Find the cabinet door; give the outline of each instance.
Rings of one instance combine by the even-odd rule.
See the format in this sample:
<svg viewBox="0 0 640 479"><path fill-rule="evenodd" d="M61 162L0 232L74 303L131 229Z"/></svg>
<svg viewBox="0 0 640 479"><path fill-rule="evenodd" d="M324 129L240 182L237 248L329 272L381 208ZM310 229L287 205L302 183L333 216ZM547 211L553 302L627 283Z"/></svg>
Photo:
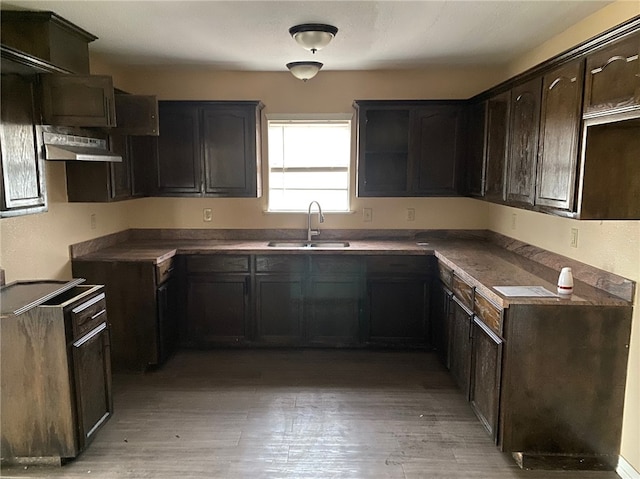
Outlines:
<svg viewBox="0 0 640 479"><path fill-rule="evenodd" d="M411 161L412 193L417 196L444 195L456 195L458 188L458 175L462 157L463 147L462 141L463 123L463 112L459 107L433 107L416 111L412 126Z"/></svg>
<svg viewBox="0 0 640 479"><path fill-rule="evenodd" d="M563 66L544 76L543 85L540 136L537 170L537 180L535 204L570 210L574 209L579 139L579 128L581 124L582 85L583 73L583 61L579 60Z"/></svg>
<svg viewBox="0 0 640 479"><path fill-rule="evenodd" d="M487 110L486 125L485 172L484 193L484 197L488 200L501 202L505 200L505 176L506 168L510 110L510 92L504 92L488 100Z"/></svg>
<svg viewBox="0 0 640 479"><path fill-rule="evenodd" d="M108 323L104 322L73 343L73 360L79 440L79 449L84 449L100 426L109 418L113 411L111 388L111 363L109 355L110 349Z"/></svg>
<svg viewBox="0 0 640 479"><path fill-rule="evenodd" d="M537 78L522 85L514 87L512 91L510 117L509 154L508 162L507 201L512 202L533 205L535 190L535 180L539 127L541 87L541 78Z"/></svg>
<svg viewBox="0 0 640 479"><path fill-rule="evenodd" d="M465 397L469 397L471 350L471 329L472 313L454 296L451 305L451 320L449 350L450 370L458 386L463 392Z"/></svg>
<svg viewBox="0 0 640 479"><path fill-rule="evenodd" d="M502 350L503 340L498 336L479 319L475 317L473 322L470 401L474 411L496 444L498 440L498 426L502 362Z"/></svg>
<svg viewBox="0 0 640 479"><path fill-rule="evenodd" d="M640 107L640 33L637 33L628 38L596 52L588 56L586 62L586 82L584 100L584 110L585 116L601 113L625 110Z"/></svg>
<svg viewBox="0 0 640 479"><path fill-rule="evenodd" d="M359 343L360 291L360 281L356 278L337 276L315 276L310 279L305 290L305 330L306 342L311 345L322 346L329 346L352 345Z"/></svg>
<svg viewBox="0 0 640 479"><path fill-rule="evenodd" d="M158 136L159 132L159 127L158 102L155 96L115 94L115 103L117 123L117 129L119 133L129 135L147 135Z"/></svg>
<svg viewBox="0 0 640 479"><path fill-rule="evenodd" d="M46 200L43 163L38 157L38 150L35 127L34 78L3 74L1 78L0 149L0 172L2 173L0 217L46 211Z"/></svg>
<svg viewBox="0 0 640 479"><path fill-rule="evenodd" d="M268 344L287 346L300 346L303 341L303 322L302 277L296 275L292 276L283 274L271 274L256 276L256 327L257 341Z"/></svg>
<svg viewBox="0 0 640 479"><path fill-rule="evenodd" d="M116 127L116 122L112 78L108 76L83 75L41 74L42 96L42 106L43 122L48 125L88 127Z"/></svg>
<svg viewBox="0 0 640 479"><path fill-rule="evenodd" d="M160 102L159 109L161 134L158 139L157 172L156 184L158 195L198 196L202 192L201 178L200 143L198 110L196 106L177 103Z"/></svg>
<svg viewBox="0 0 640 479"><path fill-rule="evenodd" d="M202 346L220 344L239 344L246 341L248 334L249 304L249 289L250 277L246 275L231 275L214 275L192 276L188 277L187 296L187 342L195 346Z"/></svg>
<svg viewBox="0 0 640 479"><path fill-rule="evenodd" d="M487 102L480 102L470 106L467 111L467 121L468 141L466 154L467 160L466 192L471 195L480 197L484 196L484 187L486 179L485 162L485 149Z"/></svg>
<svg viewBox="0 0 640 479"><path fill-rule="evenodd" d="M409 142L410 111L408 108L380 109L360 108L358 122L358 196L408 196Z"/></svg>
<svg viewBox="0 0 640 479"><path fill-rule="evenodd" d="M202 146L204 158L205 180L204 193L210 195L249 197L257 197L256 144L255 140L256 130L256 114L255 107L249 108L217 106L202 108Z"/></svg>
<svg viewBox="0 0 640 479"><path fill-rule="evenodd" d="M445 366L449 367L449 352L450 304L452 297L452 293L437 279L432 281L432 291L430 299L430 318L432 341L433 346L442 362Z"/></svg>
<svg viewBox="0 0 640 479"><path fill-rule="evenodd" d="M372 343L401 345L405 344L416 345L424 345L428 343L428 327L427 314L429 301L428 282L425 278L396 278L370 278L367 285L368 299L368 341Z"/></svg>
<svg viewBox="0 0 640 479"><path fill-rule="evenodd" d="M131 198L132 187L131 174L131 167L128 149L127 137L123 135L113 134L110 137L110 146L112 151L122 156L122 162L109 163L110 177L110 189L109 193L112 200L119 200Z"/></svg>
<svg viewBox="0 0 640 479"><path fill-rule="evenodd" d="M178 286L176 277L172 277L158 287L157 291L158 331L158 351L156 364L162 364L173 352L178 341Z"/></svg>
<svg viewBox="0 0 640 479"><path fill-rule="evenodd" d="M130 163L131 179L131 197L137 197L152 195L156 187L156 173L158 149L158 141L157 137L149 136L130 136L128 139L128 151L127 155Z"/></svg>

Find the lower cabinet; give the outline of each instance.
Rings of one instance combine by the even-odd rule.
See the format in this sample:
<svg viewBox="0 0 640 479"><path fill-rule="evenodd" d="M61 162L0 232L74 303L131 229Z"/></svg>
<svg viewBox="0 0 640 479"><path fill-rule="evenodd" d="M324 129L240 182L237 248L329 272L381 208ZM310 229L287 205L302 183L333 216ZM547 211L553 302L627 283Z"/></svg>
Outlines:
<svg viewBox="0 0 640 479"><path fill-rule="evenodd" d="M111 348L112 362L114 371L139 371L162 364L173 351L176 342L178 321L177 286L174 276L174 259L170 258L157 265L149 261L128 261L72 260L72 270L75 277L85 278L88 282L105 285L111 328L112 343Z"/></svg>
<svg viewBox="0 0 640 479"><path fill-rule="evenodd" d="M430 309L429 315L430 319L432 344L440 360L445 366L449 367L449 341L450 319L450 313L452 297L452 292L438 279L433 279L431 284Z"/></svg>
<svg viewBox="0 0 640 479"><path fill-rule="evenodd" d="M469 397L469 386L471 362L471 323L473 315L460 301L455 295L451 303L450 317L449 344L449 366L451 373L460 389L467 398Z"/></svg>

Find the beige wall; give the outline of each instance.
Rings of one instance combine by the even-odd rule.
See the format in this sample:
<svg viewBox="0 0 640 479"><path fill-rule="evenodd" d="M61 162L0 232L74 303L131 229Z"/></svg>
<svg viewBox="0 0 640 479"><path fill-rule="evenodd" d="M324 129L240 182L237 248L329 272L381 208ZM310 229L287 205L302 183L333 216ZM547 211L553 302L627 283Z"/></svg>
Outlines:
<svg viewBox="0 0 640 479"><path fill-rule="evenodd" d="M353 99L467 98L600 32L640 13L640 2L620 1L604 9L510 65L507 70L432 68L427 71L362 72L339 72L323 71L307 84L296 80L287 72L262 73L222 72L181 68L115 70L97 59L92 60L92 72L97 73L113 73L117 87L139 94L157 94L160 99L260 99L266 104L265 113L333 112L338 113L351 112ZM48 213L0 220L1 253L0 263L7 271L7 280L34 278L70 278L68 246L73 243L130 227L239 228L301 228L305 226L304 215L266 214L266 199L188 199L148 198L113 204L70 204L66 201L63 163L47 163L50 209ZM358 199L352 196L352 214L328 215L324 228L487 228L621 275L640 282L640 222L582 222L514 209L465 198ZM622 456L640 471L640 410L632 405L640 404L640 313L635 309L623 436ZM579 228L579 248L569 248L569 234L572 227ZM361 212L363 207L373 208L373 223L363 223ZM406 208L416 208L416 222L406 222L403 215ZM213 209L213 222L202 222L202 211L205 207ZM90 214L96 214L96 229L91 229ZM516 228L512 229L512 214L516 214ZM354 171L351 182L353 188L355 181Z"/></svg>

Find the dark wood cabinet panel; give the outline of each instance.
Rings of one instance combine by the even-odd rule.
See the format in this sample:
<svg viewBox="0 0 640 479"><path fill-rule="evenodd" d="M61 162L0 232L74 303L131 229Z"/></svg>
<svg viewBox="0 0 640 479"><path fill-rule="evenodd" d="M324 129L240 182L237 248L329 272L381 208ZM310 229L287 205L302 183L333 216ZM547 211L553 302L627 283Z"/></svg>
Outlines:
<svg viewBox="0 0 640 479"><path fill-rule="evenodd" d="M249 303L249 291L250 275L220 275L188 276L187 295L187 343L193 346L209 346L217 344L241 344L247 341L248 337Z"/></svg>
<svg viewBox="0 0 640 479"><path fill-rule="evenodd" d="M463 109L453 106L434 106L416 111L413 121L413 134L412 139L416 142L412 149L411 177L413 182L412 193L417 196L427 196L456 195L458 189L458 180L464 151L463 142L464 122Z"/></svg>
<svg viewBox="0 0 640 479"><path fill-rule="evenodd" d="M262 106L261 102L211 102L189 101L161 101L159 105L160 125L157 168L158 182L157 190L160 195L185 196L259 197L261 193L260 168L260 118Z"/></svg>
<svg viewBox="0 0 640 479"><path fill-rule="evenodd" d="M635 33L629 37L588 55L586 61L586 80L584 100L584 112L586 116L640 108L640 33Z"/></svg>
<svg viewBox="0 0 640 479"><path fill-rule="evenodd" d="M99 127L116 127L116 121L113 85L111 76L85 75L40 74L42 105L42 115L44 124L58 126Z"/></svg>
<svg viewBox="0 0 640 479"><path fill-rule="evenodd" d="M487 102L485 164L484 197L489 200L500 202L506 200L505 179L508 146L510 111L510 92L505 92L490 98Z"/></svg>
<svg viewBox="0 0 640 479"><path fill-rule="evenodd" d="M256 340L261 343L277 345L298 346L303 344L303 280L301 276L280 274L257 275L255 282L256 286Z"/></svg>
<svg viewBox="0 0 640 479"><path fill-rule="evenodd" d="M156 96L145 95L115 94L115 101L116 119L118 131L122 134L135 136L144 135L158 136L159 132L159 125L158 102Z"/></svg>
<svg viewBox="0 0 640 479"><path fill-rule="evenodd" d="M524 84L516 86L512 89L511 97L509 143L509 152L507 174L507 201L529 205L534 205L535 187L535 179L539 132L540 107L541 95L541 78L536 78Z"/></svg>
<svg viewBox="0 0 640 479"><path fill-rule="evenodd" d="M582 59L563 66L545 75L543 79L543 87L541 112L539 149L537 167L535 204L572 211L574 207L579 143L579 134L584 72Z"/></svg>
<svg viewBox="0 0 640 479"><path fill-rule="evenodd" d="M11 216L46 211L47 207L44 176L44 164L38 154L38 144L36 134L35 77L1 74L0 151L0 169L2 180L0 187L1 202L0 209L0 217Z"/></svg>
<svg viewBox="0 0 640 479"><path fill-rule="evenodd" d="M202 191L201 177L199 112L196 106L176 103L159 102L159 125L161 134L158 139L156 191L160 195L169 195L180 194L199 195Z"/></svg>
<svg viewBox="0 0 640 479"><path fill-rule="evenodd" d="M456 382L466 398L469 398L470 384L471 352L471 326L473 314L454 296L451 303L450 320L451 322L449 344L449 357L450 371Z"/></svg>
<svg viewBox="0 0 640 479"><path fill-rule="evenodd" d="M472 347L470 393L469 398L474 411L496 444L498 440L498 425L501 381L503 340L480 320L476 317L473 321L472 330Z"/></svg>
<svg viewBox="0 0 640 479"><path fill-rule="evenodd" d="M452 296L452 292L444 286L444 284L438 279L433 279L431 286L430 308L429 319L431 328L432 344L443 364L449 368L450 314Z"/></svg>
<svg viewBox="0 0 640 479"><path fill-rule="evenodd" d="M480 197L484 196L486 177L486 154L485 149L487 128L486 127L488 102L471 103L467 108L467 126L466 159L466 193L475 196Z"/></svg>

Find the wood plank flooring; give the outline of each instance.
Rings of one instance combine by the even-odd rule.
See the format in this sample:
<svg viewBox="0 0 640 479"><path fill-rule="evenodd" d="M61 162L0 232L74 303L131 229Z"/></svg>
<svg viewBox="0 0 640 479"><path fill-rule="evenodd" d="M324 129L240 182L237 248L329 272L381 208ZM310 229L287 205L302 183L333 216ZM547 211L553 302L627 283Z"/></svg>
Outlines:
<svg viewBox="0 0 640 479"><path fill-rule="evenodd" d="M25 466L4 468L1 477L32 478L120 478L329 479L468 479L618 479L614 472L525 471L518 469L510 457L498 451L434 354L419 352L383 352L352 350L220 350L179 352L162 369L142 375L114 375L114 415L80 458L60 468Z"/></svg>

